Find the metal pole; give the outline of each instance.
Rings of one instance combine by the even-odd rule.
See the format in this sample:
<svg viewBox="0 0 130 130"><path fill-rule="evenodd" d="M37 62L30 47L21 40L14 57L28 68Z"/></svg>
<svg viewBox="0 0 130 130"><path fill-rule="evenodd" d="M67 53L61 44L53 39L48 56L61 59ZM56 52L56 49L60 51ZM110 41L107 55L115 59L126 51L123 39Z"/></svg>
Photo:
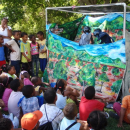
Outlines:
<svg viewBox="0 0 130 130"><path fill-rule="evenodd" d="M47 12L48 8L46 8L45 12L46 10L46 25L47 27L48 16L47 17Z"/></svg>

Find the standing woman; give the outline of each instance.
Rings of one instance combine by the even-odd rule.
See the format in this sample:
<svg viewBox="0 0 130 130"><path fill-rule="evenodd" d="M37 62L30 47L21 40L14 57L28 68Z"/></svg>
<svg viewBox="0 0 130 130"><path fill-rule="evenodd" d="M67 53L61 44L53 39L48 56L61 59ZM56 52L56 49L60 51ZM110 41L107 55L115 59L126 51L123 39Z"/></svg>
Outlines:
<svg viewBox="0 0 130 130"><path fill-rule="evenodd" d="M0 29L0 35L2 35L4 40L3 46L4 45L6 44L4 43L7 43L10 39L11 41L12 31L10 26L8 26L8 19L5 17L4 17L1 22ZM6 60L8 62L9 62L8 55L8 51L9 51L7 47L5 46L4 49Z"/></svg>

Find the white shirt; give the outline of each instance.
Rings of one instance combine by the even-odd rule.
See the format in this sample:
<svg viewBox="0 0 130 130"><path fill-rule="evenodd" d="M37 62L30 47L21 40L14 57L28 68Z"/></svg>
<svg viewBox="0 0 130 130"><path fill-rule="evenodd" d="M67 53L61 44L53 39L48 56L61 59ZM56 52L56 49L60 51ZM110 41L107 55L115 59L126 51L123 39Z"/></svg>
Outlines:
<svg viewBox="0 0 130 130"><path fill-rule="evenodd" d="M63 111L62 113L62 109L61 111L58 107L57 108L55 104L43 104L40 109L40 110L43 114L42 118L39 120L40 124L40 126L48 122L47 119L45 111L44 107L45 108L46 106L46 110L49 122L50 121L52 121L52 124L53 130L57 130L58 128L59 123L60 123L64 116ZM56 115L56 119L55 117Z"/></svg>
<svg viewBox="0 0 130 130"><path fill-rule="evenodd" d="M70 120L65 117L64 117L62 121L61 122L60 126L60 130L64 130L76 121L74 120ZM76 124L72 126L69 130L79 130L81 125L80 123L76 123Z"/></svg>
<svg viewBox="0 0 130 130"><path fill-rule="evenodd" d="M66 105L66 101L67 97L57 93L57 98L56 105L59 109L63 109Z"/></svg>
<svg viewBox="0 0 130 130"><path fill-rule="evenodd" d="M18 118L19 118L20 114L20 108L18 107L18 103L21 97L23 97L23 96L22 92L18 92L12 91L9 98L8 103L8 109L9 113L11 113Z"/></svg>
<svg viewBox="0 0 130 130"><path fill-rule="evenodd" d="M8 31L6 27L4 31L3 29L0 24L0 35L7 36L8 36ZM4 41L3 45L5 45L5 43L6 43L11 39L4 38ZM11 28L12 27L8 26L8 29L11 30Z"/></svg>
<svg viewBox="0 0 130 130"><path fill-rule="evenodd" d="M17 51L16 52L12 52L10 53L10 57L11 61L15 61L20 60L20 56L21 52L20 53L20 48L15 41L16 40L11 40L6 43L11 46L13 50Z"/></svg>

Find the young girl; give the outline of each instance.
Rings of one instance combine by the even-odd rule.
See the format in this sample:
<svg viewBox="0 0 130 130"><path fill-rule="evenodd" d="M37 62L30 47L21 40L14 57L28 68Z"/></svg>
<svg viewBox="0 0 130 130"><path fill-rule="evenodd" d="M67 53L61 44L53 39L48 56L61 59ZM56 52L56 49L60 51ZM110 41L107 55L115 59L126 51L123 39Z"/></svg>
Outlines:
<svg viewBox="0 0 130 130"><path fill-rule="evenodd" d="M67 82L63 79L59 79L56 84L56 88L55 89L57 92L57 97L56 106L61 109L63 109L66 105L66 99L73 100L70 102L73 102L77 104L78 106L77 96L78 98L79 94L76 89L75 89L68 87L67 86Z"/></svg>
<svg viewBox="0 0 130 130"><path fill-rule="evenodd" d="M32 62L32 76L36 76L34 75L38 76L39 68L39 47L37 42L36 41L36 37L34 35L30 35L29 37L31 42L31 48ZM34 74L34 66L36 63L36 74Z"/></svg>
<svg viewBox="0 0 130 130"><path fill-rule="evenodd" d="M8 100L10 95L12 91L12 89L10 87L10 82L14 79L11 77L5 77L3 80L3 84L5 87L4 93L3 94L2 99L5 105L6 106L2 109L5 111L8 111Z"/></svg>
<svg viewBox="0 0 130 130"><path fill-rule="evenodd" d="M16 79L18 77L14 74L16 74L16 71L14 66L8 65L7 68L7 76L9 77L13 77L11 78Z"/></svg>

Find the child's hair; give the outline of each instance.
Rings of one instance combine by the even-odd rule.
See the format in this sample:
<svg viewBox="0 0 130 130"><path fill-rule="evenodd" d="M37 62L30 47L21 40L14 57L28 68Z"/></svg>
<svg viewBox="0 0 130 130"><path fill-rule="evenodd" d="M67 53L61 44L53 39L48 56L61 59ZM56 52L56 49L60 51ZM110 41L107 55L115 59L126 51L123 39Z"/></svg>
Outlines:
<svg viewBox="0 0 130 130"><path fill-rule="evenodd" d="M2 99L3 94L5 90L5 88L3 84L4 83L0 83L0 99Z"/></svg>
<svg viewBox="0 0 130 130"><path fill-rule="evenodd" d="M22 32L21 35L21 37L23 37L28 34L26 32Z"/></svg>
<svg viewBox="0 0 130 130"><path fill-rule="evenodd" d="M96 130L100 130L104 129L107 125L107 120L105 114L102 112L97 110L92 112L91 112L87 120L87 121L90 126L91 128L92 126L92 129Z"/></svg>
<svg viewBox="0 0 130 130"><path fill-rule="evenodd" d="M30 78L30 76L28 72L24 72L23 74L24 78Z"/></svg>
<svg viewBox="0 0 130 130"><path fill-rule="evenodd" d="M32 77L31 82L35 85L38 81L39 77Z"/></svg>
<svg viewBox="0 0 130 130"><path fill-rule="evenodd" d="M5 20L3 19L7 20L7 23L9 21L7 17L2 17L4 18L1 20Z"/></svg>
<svg viewBox="0 0 130 130"><path fill-rule="evenodd" d="M44 36L44 33L42 31L38 31L40 32L36 33Z"/></svg>
<svg viewBox="0 0 130 130"><path fill-rule="evenodd" d="M31 41L32 37L34 37L33 33L32 35L29 35L29 38Z"/></svg>
<svg viewBox="0 0 130 130"><path fill-rule="evenodd" d="M17 92L18 88L20 85L20 80L18 79L13 79L15 80L11 81L10 86L13 91Z"/></svg>
<svg viewBox="0 0 130 130"><path fill-rule="evenodd" d="M78 112L78 111L77 107L75 103L70 103L68 104L64 107L63 112L65 117L70 120L74 119L75 116L76 118L76 116Z"/></svg>
<svg viewBox="0 0 130 130"><path fill-rule="evenodd" d="M2 71L7 73L7 66L9 65L5 64L3 65L2 66Z"/></svg>
<svg viewBox="0 0 130 130"><path fill-rule="evenodd" d="M27 98L30 98L32 95L34 91L34 89L32 85L27 85L23 87L22 90L23 95Z"/></svg>
<svg viewBox="0 0 130 130"><path fill-rule="evenodd" d="M92 86L90 86L86 88L85 91L85 95L86 99L93 99L95 95L95 88Z"/></svg>
<svg viewBox="0 0 130 130"><path fill-rule="evenodd" d="M61 92L63 95L64 90L64 86L68 84L64 83L67 82L63 79L58 79L56 83L55 91L56 89L56 92L58 88Z"/></svg>
<svg viewBox="0 0 130 130"><path fill-rule="evenodd" d="M7 76L3 78L3 84L7 89L8 86L11 82L12 80L13 82L13 78L11 77L7 77Z"/></svg>
<svg viewBox="0 0 130 130"><path fill-rule="evenodd" d="M15 67L11 65L7 65L7 73L13 68L11 67Z"/></svg>
<svg viewBox="0 0 130 130"><path fill-rule="evenodd" d="M10 119L6 118L1 118L0 121L0 130L11 130L13 126L12 121Z"/></svg>
<svg viewBox="0 0 130 130"><path fill-rule="evenodd" d="M44 94L44 96L46 103L52 104L53 103L54 103L56 97L56 93L54 89L53 88L49 88L51 89L46 90Z"/></svg>
<svg viewBox="0 0 130 130"><path fill-rule="evenodd" d="M2 34L1 36L0 34L0 38L3 38Z"/></svg>
<svg viewBox="0 0 130 130"><path fill-rule="evenodd" d="M20 33L19 32L18 30L14 30L12 33L13 37L16 33Z"/></svg>

